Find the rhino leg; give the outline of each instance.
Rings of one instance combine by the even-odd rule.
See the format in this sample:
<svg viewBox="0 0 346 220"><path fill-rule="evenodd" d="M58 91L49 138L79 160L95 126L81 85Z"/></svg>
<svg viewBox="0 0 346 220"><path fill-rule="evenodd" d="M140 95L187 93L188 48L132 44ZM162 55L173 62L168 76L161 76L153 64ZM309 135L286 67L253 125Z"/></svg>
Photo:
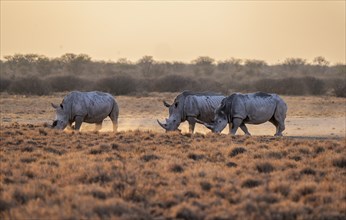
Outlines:
<svg viewBox="0 0 346 220"><path fill-rule="evenodd" d="M111 119L113 126L113 132L117 132L118 124L119 109L117 105L115 104L112 111L109 115L110 119Z"/></svg>
<svg viewBox="0 0 346 220"><path fill-rule="evenodd" d="M195 117L188 117L187 120L189 124L189 133L193 134L194 132L194 130L196 122L194 118Z"/></svg>
<svg viewBox="0 0 346 220"><path fill-rule="evenodd" d="M238 128L243 122L243 120L239 118L233 118L232 125L231 134L234 135L235 135Z"/></svg>
<svg viewBox="0 0 346 220"><path fill-rule="evenodd" d="M276 136L282 136L282 133L285 129L285 120L287 111L287 107L285 103L282 100L277 106L275 111L274 114L273 118L274 118L277 124L276 127L277 127L277 131L275 135Z"/></svg>
<svg viewBox="0 0 346 220"><path fill-rule="evenodd" d="M276 128L276 132L274 136L283 136L282 133L285 129L285 126L284 119L283 119L275 113L273 117L269 120Z"/></svg>
<svg viewBox="0 0 346 220"><path fill-rule="evenodd" d="M275 132L274 136L282 136L282 132L284 129L284 124L282 128L282 124L278 121L276 120L274 116L269 120L276 128L276 134Z"/></svg>
<svg viewBox="0 0 346 220"><path fill-rule="evenodd" d="M110 117L113 125L113 132L117 132L118 126L118 115L113 116L115 115L113 115L108 116Z"/></svg>
<svg viewBox="0 0 346 220"><path fill-rule="evenodd" d="M251 135L248 130L245 124L243 122L240 126L241 129L245 134L246 135L252 136Z"/></svg>
<svg viewBox="0 0 346 220"><path fill-rule="evenodd" d="M82 126L83 118L82 116L76 116L75 119L75 125L74 129L76 130L80 130L81 124Z"/></svg>

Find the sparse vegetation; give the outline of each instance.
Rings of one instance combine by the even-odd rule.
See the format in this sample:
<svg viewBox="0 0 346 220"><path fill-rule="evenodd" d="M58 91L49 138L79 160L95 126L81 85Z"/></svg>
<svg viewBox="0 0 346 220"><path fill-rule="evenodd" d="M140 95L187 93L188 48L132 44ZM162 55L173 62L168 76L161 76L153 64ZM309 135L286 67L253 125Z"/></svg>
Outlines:
<svg viewBox="0 0 346 220"><path fill-rule="evenodd" d="M0 206L0 219L46 218L109 218L132 219L165 218L198 219L223 218L242 219L251 215L261 218L282 216L300 218L313 218L317 216L324 216L328 218L340 217L346 214L344 209L345 199L343 194L345 178L344 172L345 160L341 155L345 154L344 139L334 139L310 140L295 138L273 139L269 137L256 137L246 138L239 136L218 135L216 140L214 135L188 137L183 135L138 131L121 132L116 134L108 133L84 132L80 133L56 131L44 128L47 135L40 135L41 125L12 125L1 126L0 159L1 163L0 178L1 183ZM291 162L290 158L298 152L297 146L313 153L316 145L334 147L319 152L318 159L309 154L300 154L303 161ZM213 160L214 155L220 154L229 155L229 146L234 146L232 152L237 152L237 156L231 157L233 161ZM21 141L14 145L13 133L22 132ZM269 157L253 159L253 155L271 152ZM189 148L179 143L189 143ZM293 162L296 166L287 166ZM86 146L79 149L79 145Z"/></svg>

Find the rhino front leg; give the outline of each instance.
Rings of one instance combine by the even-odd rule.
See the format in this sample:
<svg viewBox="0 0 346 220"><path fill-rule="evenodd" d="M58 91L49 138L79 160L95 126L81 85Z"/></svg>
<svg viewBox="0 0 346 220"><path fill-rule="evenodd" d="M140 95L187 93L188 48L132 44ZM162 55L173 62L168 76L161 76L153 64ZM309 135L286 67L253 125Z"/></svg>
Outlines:
<svg viewBox="0 0 346 220"><path fill-rule="evenodd" d="M75 125L74 129L76 130L80 130L81 124L82 126L83 118L82 116L76 116L75 119Z"/></svg>
<svg viewBox="0 0 346 220"><path fill-rule="evenodd" d="M234 118L232 124L231 134L234 135L235 135L238 128L241 124L242 124L243 120L239 118Z"/></svg>
<svg viewBox="0 0 346 220"><path fill-rule="evenodd" d="M193 134L194 132L194 130L196 122L194 118L192 117L188 117L187 120L189 124L189 133Z"/></svg>

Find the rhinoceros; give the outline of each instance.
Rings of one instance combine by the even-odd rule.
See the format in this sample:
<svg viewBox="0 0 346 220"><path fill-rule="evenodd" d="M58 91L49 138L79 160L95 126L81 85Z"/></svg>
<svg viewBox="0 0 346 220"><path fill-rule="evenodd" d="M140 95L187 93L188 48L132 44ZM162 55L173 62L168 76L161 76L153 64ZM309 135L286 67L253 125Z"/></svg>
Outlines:
<svg viewBox="0 0 346 220"><path fill-rule="evenodd" d="M116 101L111 94L95 91L89 92L85 92L73 91L64 97L63 101L60 105L56 105L52 103L52 107L56 110L56 118L53 123L52 127L58 129L65 129L68 124L71 128L72 123L75 122L74 130L79 130L81 126L82 122L91 123L96 123L96 130L100 130L102 127L102 123L105 118L109 116L113 124L113 131L116 132L117 131L119 110L118 105Z"/></svg>
<svg viewBox="0 0 346 220"><path fill-rule="evenodd" d="M285 121L287 109L286 102L277 95L260 92L255 93L245 94L237 93L233 94L222 100L220 105L215 112L215 117L212 123L205 122L201 119L196 121L203 124L215 133L220 133L226 126L229 122L229 133L234 135L239 127L241 128L246 135L250 135L245 124L261 124L268 121L275 125L276 129L275 136L282 136L282 133L285 129Z"/></svg>
<svg viewBox="0 0 346 220"><path fill-rule="evenodd" d="M165 123L161 123L158 119L157 121L161 127L167 131L177 130L181 122L188 121L189 125L189 132L193 134L197 118L206 122L211 122L214 117L214 112L218 105L219 106L222 100L222 99L226 97L220 94L206 92L204 93L196 93L188 91L184 91L175 98L173 104L169 104L165 101L163 101L164 105L169 108L169 117Z"/></svg>

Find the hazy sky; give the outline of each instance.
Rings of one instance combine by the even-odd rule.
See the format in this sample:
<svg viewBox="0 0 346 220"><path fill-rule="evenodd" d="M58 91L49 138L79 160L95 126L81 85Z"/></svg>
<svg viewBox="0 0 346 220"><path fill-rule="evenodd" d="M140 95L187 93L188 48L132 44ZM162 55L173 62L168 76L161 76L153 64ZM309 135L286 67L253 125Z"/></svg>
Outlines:
<svg viewBox="0 0 346 220"><path fill-rule="evenodd" d="M314 57L323 56L333 63L340 62L345 63L345 1L277 1L209 1L97 1L7 1L1 0L1 57L18 53L35 53L45 55L49 57L58 57L65 53L86 53L95 60L111 60L115 61L120 58L127 58L132 61L136 61L145 55L151 55L156 60L179 61L189 62L199 56L209 56L217 60L223 60L233 57L245 59L255 59L264 60L270 63L278 63L289 57L304 58L311 62Z"/></svg>

